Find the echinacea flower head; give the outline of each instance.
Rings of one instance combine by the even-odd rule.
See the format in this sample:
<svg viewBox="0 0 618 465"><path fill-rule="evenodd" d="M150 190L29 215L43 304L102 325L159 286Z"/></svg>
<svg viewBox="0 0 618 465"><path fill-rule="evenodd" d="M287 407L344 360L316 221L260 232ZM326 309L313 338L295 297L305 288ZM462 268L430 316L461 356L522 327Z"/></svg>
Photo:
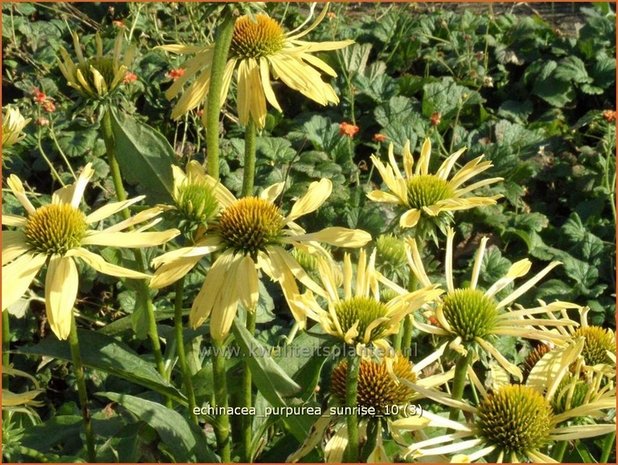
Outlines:
<svg viewBox="0 0 618 465"><path fill-rule="evenodd" d="M408 315L434 299L443 292L431 286L409 293L381 275L375 268L376 252L372 253L368 261L366 252L361 249L355 272L349 254L344 256L343 270L339 270L333 263L325 260L318 260L318 268L323 291L317 294L325 299L324 305L317 300L310 289L298 299L298 304L302 309L305 316L319 323L325 332L334 336L353 346L358 344L387 346L386 336L396 333L402 320ZM383 302L380 297L380 286L399 291L396 296L387 302Z"/></svg>
<svg viewBox="0 0 618 465"><path fill-rule="evenodd" d="M101 229L93 229L92 226L144 198L143 197L107 204L88 214L79 208L86 185L94 172L89 163L82 171L75 183L58 190L53 194L51 203L35 208L27 197L22 181L15 175L10 175L7 184L28 215L24 217L8 214L2 215L2 224L18 229L2 232L2 310L14 303L25 293L40 270L46 265L45 292L46 314L52 330L61 339L67 339L70 330L72 309L76 299L78 287L77 259L99 272L113 276L138 279L148 278L148 275L106 262L101 256L88 250L86 246L102 246L139 248L159 245L176 236L180 231L170 230L161 232L125 231L128 227L154 219L162 210L158 208L149 209L117 224Z"/></svg>
<svg viewBox="0 0 618 465"><path fill-rule="evenodd" d="M556 302L526 309L518 305L516 309L509 308L515 301L533 287L560 263L552 262L541 271L501 299L495 297L518 278L525 276L533 264L527 259L520 260L511 266L504 277L499 279L488 290L481 290L477 286L487 242L487 238L482 239L475 257L470 284L466 287L455 287L453 273L453 249L454 231L449 228L447 232L446 255L445 259L447 292L436 302L433 316L437 319L438 326L417 322L419 330L447 338L450 348L465 356L469 350L477 351L481 350L489 354L510 374L521 380L523 375L520 369L504 357L494 346L491 341L501 334L562 345L570 338L557 332L540 329L567 326L577 326L576 322L567 318L560 319L538 318L538 315L556 312L566 309L580 308L579 306L565 302ZM431 282L425 271L415 238L407 239L409 266L414 274L424 286L430 286Z"/></svg>
<svg viewBox="0 0 618 465"><path fill-rule="evenodd" d="M6 107L6 109L2 116L2 147L7 148L12 146L21 141L25 136L23 130L30 120L23 117L18 107L10 105Z"/></svg>
<svg viewBox="0 0 618 465"><path fill-rule="evenodd" d="M295 30L287 33L278 21L265 14L245 15L236 19L228 60L225 69L221 95L217 96L221 105L225 102L233 76L236 70L238 116L241 124L246 125L251 118L259 128L264 128L267 112L266 102L281 112L281 107L270 84L273 78L282 81L285 85L322 105L340 102L332 86L322 80L321 72L335 78L336 72L327 64L312 53L340 49L354 43L350 40L321 42L309 42L300 39L318 26L326 14L326 7L313 24L303 31ZM208 96L211 68L213 57L214 44L203 46L193 46L177 44L159 47L164 50L179 54L196 54L184 64L185 71L166 92L167 98L171 99L179 95L184 85L193 78L193 82L184 92L172 110L172 118L177 119L203 102Z"/></svg>
<svg viewBox="0 0 618 465"><path fill-rule="evenodd" d="M401 215L399 223L402 228L416 227L422 237L427 230L431 231L434 225L443 230L452 220L452 212L487 205L493 205L500 196L467 196L479 188L490 185L502 180L498 177L484 179L463 187L467 181L492 167L491 161L482 161L483 155L471 160L451 177L451 173L457 161L466 149L461 149L448 157L434 174L429 172L431 149L431 141L427 138L422 145L420 156L415 165L408 141L403 148L403 174L394 155L393 144L389 145L388 153L389 163L385 164L375 155L370 156L389 191L375 190L369 193L368 197L373 201L389 203L403 207L406 211Z"/></svg>
<svg viewBox="0 0 618 465"><path fill-rule="evenodd" d="M112 53L104 53L102 40L99 34L95 34L96 54L91 57L85 57L77 34L73 30L72 34L75 52L77 57L77 63L74 62L67 51L61 47L60 52L62 59L59 63L60 70L66 79L69 86L74 88L82 96L95 100L99 100L108 96L124 82L134 57L135 51L134 47L128 47L123 56L123 37L121 33L116 38Z"/></svg>
<svg viewBox="0 0 618 465"><path fill-rule="evenodd" d="M363 357L360 362L358 379L357 404L363 407L375 409L376 414L385 415L389 407L407 405L414 397L415 391L407 385L399 382L396 378L403 378L413 383L416 382L416 373L412 371L413 365L408 359L401 354L397 354L391 359L374 360L369 357ZM331 377L331 393L341 404L345 404L346 394L346 385L348 369L348 361L343 359L333 370Z"/></svg>
<svg viewBox="0 0 618 465"><path fill-rule="evenodd" d="M425 411L430 426L450 428L456 432L411 444L405 451L406 458L431 457L453 454L450 461L468 463L483 459L490 462L526 462L557 463L546 453L549 446L556 441L574 440L603 435L616 430L614 423L598 424L591 421L586 424L572 424L573 420L583 417L598 418L615 406L615 386L605 390L598 395L577 397L583 402L572 402L577 385L573 383L573 378L564 384L565 379L570 377L569 367L580 357L583 342L581 338L544 355L542 364L536 366L526 384L509 384L495 385L491 391L486 390L477 378L475 384L482 398L476 408L462 402L451 401L467 412L471 422L465 425ZM565 393L570 393L572 399L567 403L563 402ZM561 402L562 407L556 411Z"/></svg>
<svg viewBox="0 0 618 465"><path fill-rule="evenodd" d="M232 193L208 175L202 178L211 185L221 208L205 237L191 246L169 252L153 260L156 270L150 287L159 288L169 285L188 273L203 257L217 251L221 252L210 268L201 289L193 303L190 315L190 322L193 327L197 327L210 317L210 332L215 340L222 341L229 333L239 302L250 311L254 311L258 296L258 270L262 271L279 284L295 318L303 326L305 319L294 298L300 293L295 280L318 292L324 292L309 277L285 246L306 246L327 254L320 246L320 242L336 246L351 247L361 247L371 240L371 236L363 231L331 226L315 233L306 233L294 220L316 210L329 197L333 184L327 179L311 183L306 194L296 201L287 216L274 202L283 190L283 183L278 183L264 190L259 197L245 197L237 200Z"/></svg>

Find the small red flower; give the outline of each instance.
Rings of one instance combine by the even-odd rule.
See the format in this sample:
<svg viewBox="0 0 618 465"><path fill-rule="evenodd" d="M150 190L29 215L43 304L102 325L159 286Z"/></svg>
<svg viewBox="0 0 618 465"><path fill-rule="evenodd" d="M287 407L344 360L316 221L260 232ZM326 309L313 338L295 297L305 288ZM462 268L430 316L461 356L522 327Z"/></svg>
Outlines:
<svg viewBox="0 0 618 465"><path fill-rule="evenodd" d="M138 77L136 74L130 71L127 71L125 74L123 81L124 84L130 84L135 82L136 80L137 82Z"/></svg>
<svg viewBox="0 0 618 465"><path fill-rule="evenodd" d="M348 122L343 122L339 124L339 131L340 135L344 135L349 137L352 138L352 137L359 132L359 127L353 124L347 123Z"/></svg>
<svg viewBox="0 0 618 465"><path fill-rule="evenodd" d="M37 88L34 88L33 93L33 97L36 103L40 104L44 103L47 99L47 97L45 93L39 90L41 89Z"/></svg>
<svg viewBox="0 0 618 465"><path fill-rule="evenodd" d="M616 121L616 111L610 110L604 110L602 114L603 117L607 122L611 123Z"/></svg>
<svg viewBox="0 0 618 465"><path fill-rule="evenodd" d="M173 69L169 71L166 75L166 76L174 81L175 81L184 75L186 69L182 68L176 68L178 69Z"/></svg>
<svg viewBox="0 0 618 465"><path fill-rule="evenodd" d="M376 142L385 142L387 138L387 136L386 135L379 133L377 133L373 135L373 141Z"/></svg>
<svg viewBox="0 0 618 465"><path fill-rule="evenodd" d="M432 126L437 126L440 124L441 120L441 113L439 112L435 112L431 115L430 120Z"/></svg>

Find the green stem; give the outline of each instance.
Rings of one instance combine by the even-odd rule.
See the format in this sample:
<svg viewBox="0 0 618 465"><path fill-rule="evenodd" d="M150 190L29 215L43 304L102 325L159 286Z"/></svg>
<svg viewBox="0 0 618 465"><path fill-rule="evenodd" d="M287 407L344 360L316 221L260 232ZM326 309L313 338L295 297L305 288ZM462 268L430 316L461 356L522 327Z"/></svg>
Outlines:
<svg viewBox="0 0 618 465"><path fill-rule="evenodd" d="M117 198L120 202L127 199L127 195L123 185L120 169L116 156L110 109L108 108L104 113L101 124L101 131L105 144L113 182ZM148 321L148 333L151 343L157 369L162 376L166 379L166 371L164 365L154 311L154 305L147 284L145 280L138 280L138 296L146 305L146 310ZM146 262L140 249L134 249L134 254L138 271L143 272L147 271ZM121 211L123 216L127 220L130 216L130 212L127 207ZM167 397L166 405L171 407L171 399Z"/></svg>
<svg viewBox="0 0 618 465"><path fill-rule="evenodd" d="M556 443L552 449L552 458L553 458L558 462L562 462L565 453L568 445L568 441L560 441Z"/></svg>
<svg viewBox="0 0 618 465"><path fill-rule="evenodd" d="M219 126L221 93L223 85L224 72L227 60L228 53L233 35L234 25L235 20L229 10L223 21L216 31L215 35L216 39L213 53L206 111L207 170L209 175L218 180L219 178Z"/></svg>
<svg viewBox="0 0 618 465"><path fill-rule="evenodd" d="M185 388L185 392L188 399L189 411L192 419L195 424L200 425L194 410L196 403L191 374L187 362L185 352L183 332L183 308L182 304L184 292L184 276L176 284L175 307L175 315L174 319L175 331L178 359L182 374Z"/></svg>
<svg viewBox="0 0 618 465"><path fill-rule="evenodd" d="M410 357L411 353L412 338L413 328L413 319L412 315L407 315L404 321L403 328L402 344L401 349L405 357Z"/></svg>
<svg viewBox="0 0 618 465"><path fill-rule="evenodd" d="M348 444L345 454L345 461L352 463L358 462L359 458L359 436L358 417L355 410L357 405L358 378L360 363L360 358L354 351L348 355L346 387L346 407L351 407L351 412L347 412ZM352 351L355 349L347 347Z"/></svg>
<svg viewBox="0 0 618 465"><path fill-rule="evenodd" d="M70 350L78 388L78 392L81 410L83 419L88 457L88 462L96 462L96 458L94 436L88 403L88 399L85 381L84 370L82 362L77 331L77 326L74 314L71 311L71 328L69 338Z"/></svg>
<svg viewBox="0 0 618 465"><path fill-rule="evenodd" d="M250 463L252 458L251 455L252 433L252 416L243 416L242 449L242 453L241 460L246 463ZM251 408L253 399L252 398L252 377L248 361L245 361L244 365L242 385L243 393L242 406ZM255 333L256 321L256 312L254 311L247 310L246 315L246 328L252 335Z"/></svg>
<svg viewBox="0 0 618 465"><path fill-rule="evenodd" d="M367 428L367 440L364 445L362 449L361 458L360 457L361 462L366 463L369 457L376 447L377 443L378 436L382 434L381 420L380 417L375 417L370 419Z"/></svg>
<svg viewBox="0 0 618 465"><path fill-rule="evenodd" d="M46 453L44 454L36 450L23 446L18 446L18 450L19 454L25 456L34 458L38 462L44 463L55 462L60 462L60 457L55 454Z"/></svg>
<svg viewBox="0 0 618 465"><path fill-rule="evenodd" d="M456 364L453 382L453 386L451 398L455 400L460 400L462 399L467 377L467 369L472 357L472 351L469 349L467 356L460 356ZM450 420L457 420L460 412L456 407L452 407L449 417Z"/></svg>
<svg viewBox="0 0 618 465"><path fill-rule="evenodd" d="M616 432L612 432L606 437L603 443L602 452L598 463L608 463L609 458L612 450L616 451L616 441L615 443L616 436Z"/></svg>
<svg viewBox="0 0 618 465"><path fill-rule="evenodd" d="M213 340L213 353L212 357L214 390L216 407L227 409L228 405L225 361L223 344ZM217 417L214 427L220 458L222 463L231 462L230 425L230 420L226 412Z"/></svg>
<svg viewBox="0 0 618 465"><path fill-rule="evenodd" d="M252 117L250 117L246 127L245 138L244 168L243 172L242 197L253 195L256 158L256 125Z"/></svg>
<svg viewBox="0 0 618 465"><path fill-rule="evenodd" d="M10 351L10 339L11 341L9 314L8 309L2 310L2 390L9 390L9 376L7 372L10 362L9 349ZM8 411L3 411L3 422L8 422Z"/></svg>

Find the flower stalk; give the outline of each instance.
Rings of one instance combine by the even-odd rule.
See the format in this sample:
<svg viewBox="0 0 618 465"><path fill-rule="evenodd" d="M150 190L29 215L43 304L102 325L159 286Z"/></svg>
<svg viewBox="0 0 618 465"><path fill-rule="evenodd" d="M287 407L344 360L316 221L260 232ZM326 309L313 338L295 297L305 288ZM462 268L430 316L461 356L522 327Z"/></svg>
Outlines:
<svg viewBox="0 0 618 465"><path fill-rule="evenodd" d="M206 111L206 133L207 155L207 168L209 175L218 180L219 178L219 140L220 96L223 85L224 73L225 67L234 29L234 18L230 11L226 9L224 20L218 28L215 34L216 40L214 48L209 87Z"/></svg>
<svg viewBox="0 0 618 465"><path fill-rule="evenodd" d="M78 388L78 393L83 420L86 440L86 445L89 462L96 462L96 457L94 436L88 403L88 399L85 381L84 371L79 344L77 330L77 326L74 314L71 315L72 320L69 341L73 365Z"/></svg>
<svg viewBox="0 0 618 465"><path fill-rule="evenodd" d="M357 406L358 383L358 379L360 363L360 358L354 349L348 356L348 364L346 384L346 406L351 408L347 416L348 440L348 445L345 454L346 461L350 463L356 463L359 459L359 436L358 417L355 410Z"/></svg>
<svg viewBox="0 0 618 465"><path fill-rule="evenodd" d="M454 400L460 400L462 399L467 377L467 369L472 359L473 354L471 350L469 350L466 356L460 355L456 363L453 381L453 387L451 397ZM455 406L451 410L449 417L450 420L457 420L460 411Z"/></svg>
<svg viewBox="0 0 618 465"><path fill-rule="evenodd" d="M228 398L226 377L225 360L223 354L223 343L213 340L213 354L212 358L213 368L213 379L215 391L215 400L217 407L221 407L225 411L228 406ZM215 431L219 455L222 463L231 462L231 449L230 420L226 412L218 416L213 426Z"/></svg>
<svg viewBox="0 0 618 465"><path fill-rule="evenodd" d="M188 366L185 352L183 332L183 309L182 304L184 293L184 283L185 279L183 276L176 284L175 307L175 312L174 323L178 360L181 369L185 391L188 401L191 418L196 425L200 425L194 411L196 404L195 396L193 388L191 373Z"/></svg>
<svg viewBox="0 0 618 465"><path fill-rule="evenodd" d="M115 146L111 120L111 108L107 108L104 113L101 125L101 132L105 143L108 160L117 197L119 201L123 201L127 199L127 195L123 185L120 169L115 152ZM144 280L138 280L138 298L142 299L146 304L148 323L148 334L151 342L156 365L159 372L162 376L166 377L166 371L164 365L163 360L154 311L154 307L147 284ZM138 271L143 272L147 269L143 255L140 249L134 249L136 264ZM121 212L124 218L129 219L131 215L127 207ZM171 407L171 401L168 397L167 404Z"/></svg>
<svg viewBox="0 0 618 465"><path fill-rule="evenodd" d="M2 372L2 386L3 390L9 390L9 375L7 374L7 370L9 366L10 360L9 352L10 348L10 323L9 318L10 318L8 309L5 309L2 313L2 365L3 369ZM9 412L3 411L3 421L7 421L7 415L4 414Z"/></svg>

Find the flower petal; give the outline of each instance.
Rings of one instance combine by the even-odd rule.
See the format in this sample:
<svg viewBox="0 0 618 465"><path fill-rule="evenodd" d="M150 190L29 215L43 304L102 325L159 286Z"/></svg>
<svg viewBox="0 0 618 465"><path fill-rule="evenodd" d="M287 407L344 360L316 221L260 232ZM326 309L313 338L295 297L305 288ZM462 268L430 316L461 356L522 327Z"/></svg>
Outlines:
<svg viewBox="0 0 618 465"><path fill-rule="evenodd" d="M287 223L293 221L299 217L314 211L322 205L330 195L332 191L332 182L324 177L318 182L311 182L307 191L301 198L296 201L285 221Z"/></svg>
<svg viewBox="0 0 618 465"><path fill-rule="evenodd" d="M377 202L389 203L398 204L402 204L402 201L395 195L378 190L373 191L368 193L367 196L370 200Z"/></svg>
<svg viewBox="0 0 618 465"><path fill-rule="evenodd" d="M94 171L91 163L88 163L82 170L77 180L74 184L74 189L72 195L71 202L71 206L77 209L80 204L86 187L89 181L93 175Z"/></svg>
<svg viewBox="0 0 618 465"><path fill-rule="evenodd" d="M292 236L286 238L285 242L312 241L318 241L337 246L354 248L363 246L372 240L371 235L365 231L357 229L351 229L340 227L327 227L318 232Z"/></svg>
<svg viewBox="0 0 618 465"><path fill-rule="evenodd" d="M416 225L420 219L421 215L421 211L417 209L410 209L401 216L399 223L402 228L410 228L416 226Z"/></svg>
<svg viewBox="0 0 618 465"><path fill-rule="evenodd" d="M46 314L51 328L54 333L59 339L64 340L68 338L71 329L73 308L77 295L79 281L78 276L77 268L72 258L68 257L52 256L49 262L45 285Z"/></svg>
<svg viewBox="0 0 618 465"><path fill-rule="evenodd" d="M144 199L146 197L142 195L128 200L117 202L110 203L103 206L86 216L86 222L89 224L95 223L104 219Z"/></svg>
<svg viewBox="0 0 618 465"><path fill-rule="evenodd" d="M25 292L40 269L45 263L46 259L46 255L37 253L27 252L9 264L2 267L2 292L1 296L2 302L2 309L5 309L17 301Z"/></svg>
<svg viewBox="0 0 618 465"><path fill-rule="evenodd" d="M272 88L270 81L270 74L268 61L263 57L259 59L260 75L263 90L267 101L275 108L281 113L283 111L280 106Z"/></svg>
<svg viewBox="0 0 618 465"><path fill-rule="evenodd" d="M221 238L213 235L199 241L193 246L180 248L166 253L152 260L152 265L155 267L159 267L160 265L170 263L180 258L195 257L199 258L221 249L223 245Z"/></svg>
<svg viewBox="0 0 618 465"><path fill-rule="evenodd" d="M213 309L217 307L221 294L225 293L226 287L230 288L229 294L235 294L235 286L229 286L230 281L227 281L229 269L234 257L233 252L227 251L219 256L212 265L207 275L203 285L195 299L192 305L189 319L191 327L195 328L201 325L210 315Z"/></svg>
<svg viewBox="0 0 618 465"><path fill-rule="evenodd" d="M29 214L35 213L35 208L29 200L26 195L24 187L20 179L15 175L13 174L8 177L7 184L17 199Z"/></svg>
<svg viewBox="0 0 618 465"><path fill-rule="evenodd" d="M25 240L25 234L21 231L2 231L2 263L7 264L28 251L29 247Z"/></svg>
<svg viewBox="0 0 618 465"><path fill-rule="evenodd" d="M141 248L154 246L162 244L170 240L180 234L180 231L173 229L160 232L115 232L89 231L87 235L81 242L82 245L89 245L110 246L128 248Z"/></svg>
<svg viewBox="0 0 618 465"><path fill-rule="evenodd" d="M283 190L285 186L285 182L280 182L274 184L267 188L262 191L259 196L262 199L272 203L277 199Z"/></svg>
<svg viewBox="0 0 618 465"><path fill-rule="evenodd" d="M246 309L250 311L255 311L259 296L258 276L255 262L248 256L244 256L240 261L238 265L238 279L236 280L237 292L241 302Z"/></svg>
<svg viewBox="0 0 618 465"><path fill-rule="evenodd" d="M88 265L97 271L112 276L137 279L146 279L150 278L150 275L119 266L108 262L99 255L91 252L83 248L79 247L71 250L67 252L66 257L78 257Z"/></svg>
<svg viewBox="0 0 618 465"><path fill-rule="evenodd" d="M197 263L203 256L194 256L188 257L178 258L171 262L165 263L157 268L149 283L150 288L159 289L172 284L180 279L188 273Z"/></svg>
<svg viewBox="0 0 618 465"><path fill-rule="evenodd" d="M27 219L23 217L16 215L6 214L2 214L2 224L7 226L20 227L25 226L26 222L27 224Z"/></svg>
<svg viewBox="0 0 618 465"><path fill-rule="evenodd" d="M239 299L236 283L238 279L242 279L238 274L238 268L243 256L236 256L230 255L232 258L226 269L225 274L218 287L219 291L217 294L217 298L213 307L210 319L210 333L213 340L222 342L228 335L234 319L236 316Z"/></svg>

